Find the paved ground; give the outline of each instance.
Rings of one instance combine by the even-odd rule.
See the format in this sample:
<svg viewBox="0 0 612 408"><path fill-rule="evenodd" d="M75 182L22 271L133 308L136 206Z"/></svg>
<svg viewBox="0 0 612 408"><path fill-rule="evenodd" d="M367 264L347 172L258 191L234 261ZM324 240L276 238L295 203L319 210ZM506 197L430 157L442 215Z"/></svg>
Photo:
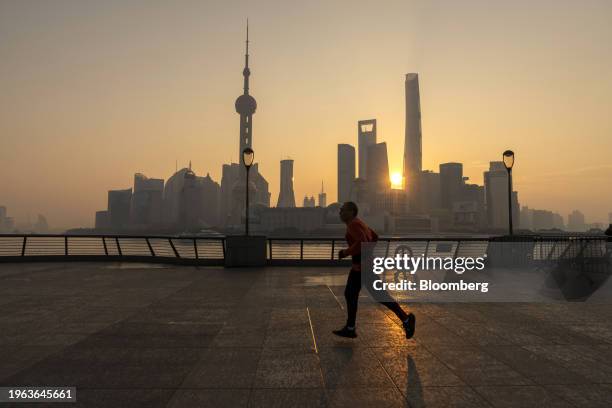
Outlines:
<svg viewBox="0 0 612 408"><path fill-rule="evenodd" d="M105 407L139 406L146 407L237 407L366 406L457 407L612 407L612 305L562 304L423 304L412 307L419 319L415 339L407 341L396 321L377 305L363 302L358 319L359 338L353 341L335 338L330 332L344 323L342 288L346 271L336 268L267 268L259 270L84 263L80 264L0 264L0 386L50 385L76 386L78 403L66 406Z"/></svg>

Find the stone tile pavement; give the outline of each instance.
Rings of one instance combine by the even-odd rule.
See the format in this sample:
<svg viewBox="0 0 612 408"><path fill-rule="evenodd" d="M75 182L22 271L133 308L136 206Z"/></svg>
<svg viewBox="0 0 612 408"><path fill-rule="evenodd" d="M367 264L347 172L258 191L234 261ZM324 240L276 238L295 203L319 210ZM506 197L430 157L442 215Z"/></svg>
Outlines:
<svg viewBox="0 0 612 408"><path fill-rule="evenodd" d="M340 268L297 268L227 269L208 267L89 263L37 263L29 264L0 264L0 386L77 386L77 403L67 407L496 407L612 407L612 304L408 304L417 316L416 338L407 341L397 321L362 292L356 340L336 338L330 331L343 325L345 314L342 293L347 270Z"/></svg>

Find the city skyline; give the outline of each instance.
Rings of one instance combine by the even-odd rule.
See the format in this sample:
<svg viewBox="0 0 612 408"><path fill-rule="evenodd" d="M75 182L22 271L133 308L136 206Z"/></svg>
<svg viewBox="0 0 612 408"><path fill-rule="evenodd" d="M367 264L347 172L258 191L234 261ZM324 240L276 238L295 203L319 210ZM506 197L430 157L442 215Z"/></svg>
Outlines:
<svg viewBox="0 0 612 408"><path fill-rule="evenodd" d="M108 72L88 72L84 77L64 75L54 71L71 65L65 59L78 49L79 39L69 38L66 54L44 68L32 66L17 75L17 67L29 60L18 45L42 45L47 42L36 33L74 34L76 26L59 27L52 24L39 29L19 29L0 16L12 42L0 47L14 57L1 72L14 102L2 118L1 134L8 135L0 164L6 182L2 201L18 219L43 212L53 226L73 227L93 225L92 213L106 201L106 190L126 188L136 171L157 178L168 178L178 160L183 163L192 160L197 175L209 174L219 183L222 163L236 162L236 136L238 132L232 102L240 72L236 59L243 44L243 23L234 20L231 28L207 31L208 40L221 38L224 58L209 64L215 75L193 80L204 60L191 64L165 64L149 77L136 77L119 62ZM512 106L509 112L498 112L500 104L493 104L492 115L481 113L440 125L460 113L472 113L458 105L484 106L477 101L505 93L472 82L472 93L462 93L450 86L448 76L441 82L450 88L440 89L440 65L427 63L427 58L413 59L419 63L402 62L378 72L397 72L387 79L376 72L369 77L355 78L362 70L342 71L343 66L329 70L328 81L338 75L340 92L331 92L331 81L321 86L322 96L306 91L300 79L312 85L326 75L323 71L294 70L278 77L279 70L270 65L276 61L285 68L291 59L282 59L288 49L271 40L270 33L260 23L255 41L257 51L251 62L258 74L251 85L262 107L257 112L254 150L262 172L269 178L271 197L278 197L280 158L290 155L295 161L295 197L314 196L319 190L321 178L329 185L336 184L336 144L347 143L356 146L355 122L367 118L377 118L379 140L387 142L390 172L401 172L404 134L403 76L408 72L419 72L423 129L423 169L437 170L440 163L456 161L464 163L464 172L472 183L483 184L483 172L491 161L499 161L504 148L513 148L517 155L514 183L521 194L520 204L557 211L565 216L575 209L582 210L590 221L604 221L609 213L612 192L600 191L612 172L605 153L610 151L609 126L602 115L600 122L573 124L564 134L567 145L553 142L552 118L567 126L567 119L552 114L569 106L548 106L550 117L538 118L524 110L526 123L535 126L524 134L507 135L518 126L510 122L507 129L490 121L527 108ZM138 37L127 46L114 46L102 38L108 55L146 44L154 55L153 43ZM123 77L122 88L106 92L86 79ZM34 18L37 13L27 7L2 4L3 16L14 14ZM87 57L96 62L100 55L86 53L85 58L77 58L73 69L87 68ZM330 49L307 42L311 58ZM88 101L107 110L78 110L76 104ZM149 89L156 79L168 87L173 77L178 88ZM544 156L535 137L541 133L551 153ZM571 137L565 134L578 129L583 132L596 130L586 144L583 133ZM347 97L356 98L343 109L333 105ZM58 48L51 47L32 54L38 57ZM501 137L486 137L486 129L501 133ZM154 29L143 23L139 37ZM330 189L327 202L335 202L336 190ZM579 120L598 113L579 111ZM273 123L287 113L291 112L290 120ZM293 107L286 108L288 98L297 99ZM509 95L513 100L522 93L515 89ZM159 51L170 52L169 43L164 43ZM529 82L525 81L539 93L545 90ZM197 42L180 52L198 49ZM82 5L75 12L92 12ZM55 95L60 103L43 98ZM89 98L102 95L103 103ZM564 76L557 73L551 85ZM549 95L541 93L537 95L545 101ZM196 92L187 89L197 83ZM195 27L188 25L182 35ZM457 103L456 112L448 104ZM8 83L16 77L22 82ZM74 118L75 111L85 116ZM216 99L209 99L211 89ZM416 7L415 13L426 13ZM350 42L345 49L355 48Z"/></svg>

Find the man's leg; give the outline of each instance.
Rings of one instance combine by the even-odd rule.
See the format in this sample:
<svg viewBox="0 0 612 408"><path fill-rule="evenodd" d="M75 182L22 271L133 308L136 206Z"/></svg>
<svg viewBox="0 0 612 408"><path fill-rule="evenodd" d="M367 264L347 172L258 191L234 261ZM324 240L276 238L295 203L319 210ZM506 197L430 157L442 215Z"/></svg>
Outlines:
<svg viewBox="0 0 612 408"><path fill-rule="evenodd" d="M397 302L393 301L394 302L380 302L381 304L385 306L395 314L402 322L406 320L408 317L408 315L401 307Z"/></svg>
<svg viewBox="0 0 612 408"><path fill-rule="evenodd" d="M346 326L339 330L332 331L333 333L339 336L352 338L357 337L355 327L356 317L358 304L359 294L361 287L361 281L360 272L358 271L351 270L348 275L347 282L344 293L347 307L347 321Z"/></svg>
<svg viewBox="0 0 612 408"><path fill-rule="evenodd" d="M347 306L347 327L354 328L356 323L356 318L358 305L359 295L361 288L361 277L359 271L351 270L348 276L344 294Z"/></svg>
<svg viewBox="0 0 612 408"><path fill-rule="evenodd" d="M367 273L364 276L366 280L366 288L373 298L393 312L401 321L406 334L406 338L412 338L415 331L416 320L413 313L406 313L390 294L386 291L378 291L374 292L372 282L373 284L374 273Z"/></svg>

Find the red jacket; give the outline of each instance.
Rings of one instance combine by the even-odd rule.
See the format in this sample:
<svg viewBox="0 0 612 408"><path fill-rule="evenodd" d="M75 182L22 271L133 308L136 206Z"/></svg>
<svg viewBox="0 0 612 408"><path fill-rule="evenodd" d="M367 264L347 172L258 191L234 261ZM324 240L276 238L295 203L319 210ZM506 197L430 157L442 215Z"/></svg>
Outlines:
<svg viewBox="0 0 612 408"><path fill-rule="evenodd" d="M361 271L361 242L374 242L378 240L378 235L360 219L356 217L352 221L348 223L345 237L349 246L348 248L343 251L345 256L352 255L352 266L353 270Z"/></svg>

